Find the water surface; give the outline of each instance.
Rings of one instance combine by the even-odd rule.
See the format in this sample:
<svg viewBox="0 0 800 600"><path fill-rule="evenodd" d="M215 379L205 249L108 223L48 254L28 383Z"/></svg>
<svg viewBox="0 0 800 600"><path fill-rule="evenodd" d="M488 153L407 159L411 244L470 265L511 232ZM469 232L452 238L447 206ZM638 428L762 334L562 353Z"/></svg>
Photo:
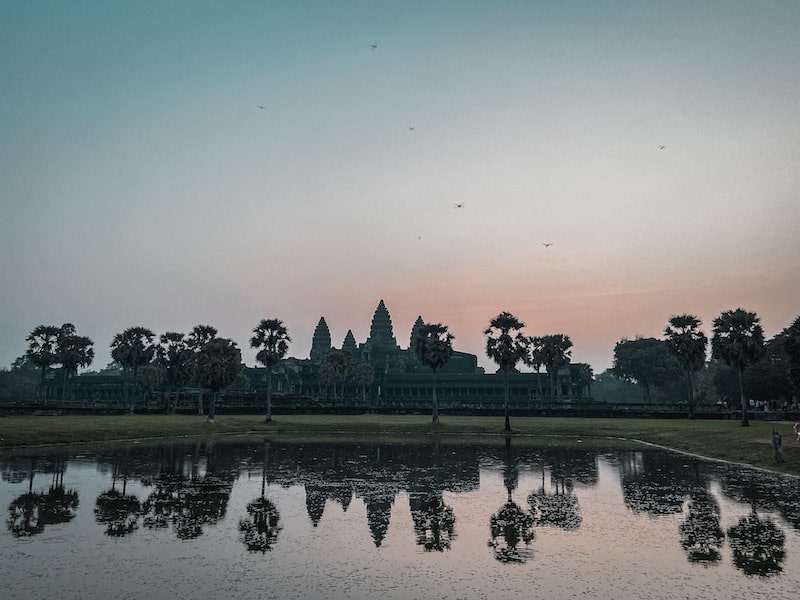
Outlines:
<svg viewBox="0 0 800 600"><path fill-rule="evenodd" d="M0 570L3 574L4 599L38 599L353 598L376 599L449 598L786 598L800 587L800 486L795 479L660 451L504 446L454 446L443 441L426 444L295 444L255 440L248 442L137 444L84 453L8 453L1 456L0 502L6 513L0 534Z"/></svg>

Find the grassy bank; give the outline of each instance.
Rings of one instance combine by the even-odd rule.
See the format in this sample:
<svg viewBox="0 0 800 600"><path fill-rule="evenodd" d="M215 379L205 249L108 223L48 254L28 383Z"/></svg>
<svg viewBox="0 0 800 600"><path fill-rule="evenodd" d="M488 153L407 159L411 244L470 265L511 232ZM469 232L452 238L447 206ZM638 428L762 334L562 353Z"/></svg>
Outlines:
<svg viewBox="0 0 800 600"><path fill-rule="evenodd" d="M262 416L250 415L220 416L213 425L200 416L168 415L126 415L120 416L13 416L0 419L0 448L54 444L67 444L135 439L232 434L255 434L292 439L310 435L341 439L373 438L398 440L407 437L422 437L438 434L457 441L481 440L502 437L502 417L465 417L444 415L439 427L433 427L427 415L365 415L343 416L319 415L277 415L271 424L265 424ZM533 417L512 419L513 434L522 443L555 443L556 438L572 439L576 444L610 440L636 440L719 459L749 464L800 476L800 446L794 440L791 424L753 421L750 427L740 427L738 421L712 420L594 419ZM771 432L776 426L784 437L785 464L774 464L770 442Z"/></svg>

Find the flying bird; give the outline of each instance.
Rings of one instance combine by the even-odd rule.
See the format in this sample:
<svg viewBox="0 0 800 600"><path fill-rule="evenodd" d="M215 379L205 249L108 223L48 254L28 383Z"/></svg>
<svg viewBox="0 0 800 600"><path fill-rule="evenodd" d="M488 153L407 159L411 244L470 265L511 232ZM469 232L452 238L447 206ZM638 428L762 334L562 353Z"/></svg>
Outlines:
<svg viewBox="0 0 800 600"><path fill-rule="evenodd" d="M376 50L378 46L378 44L376 43L372 43L369 45L372 50Z"/></svg>
<svg viewBox="0 0 800 600"><path fill-rule="evenodd" d="M666 145L660 145L658 147L660 150L664 150L666 147Z"/></svg>
<svg viewBox="0 0 800 600"><path fill-rule="evenodd" d="M455 209L463 208L466 205L463 203L455 203L453 207Z"/></svg>
<svg viewBox="0 0 800 600"><path fill-rule="evenodd" d="M544 242L542 245L546 248L551 246L554 244L549 242Z"/></svg>
<svg viewBox="0 0 800 600"><path fill-rule="evenodd" d="M408 129L410 131L414 131L415 129L415 127L411 126L409 126Z"/></svg>
<svg viewBox="0 0 800 600"><path fill-rule="evenodd" d="M257 108L263 110L267 107L263 105L257 105Z"/></svg>

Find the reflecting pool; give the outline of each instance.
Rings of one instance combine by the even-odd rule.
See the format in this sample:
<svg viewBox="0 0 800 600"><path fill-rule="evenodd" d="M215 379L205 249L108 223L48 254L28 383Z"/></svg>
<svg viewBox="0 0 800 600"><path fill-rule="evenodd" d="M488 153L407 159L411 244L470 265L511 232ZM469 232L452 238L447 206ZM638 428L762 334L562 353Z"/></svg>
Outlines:
<svg viewBox="0 0 800 600"><path fill-rule="evenodd" d="M364 443L352 444L293 443L255 439L245 441L133 444L83 452L21 451L0 454L0 501L5 517L0 533L0 567L3 599L234 599L631 598L776 598L792 596L800 587L800 483L796 479L656 450L633 451L583 447L539 447L515 440L495 445L453 445L444 440L403 444Z"/></svg>

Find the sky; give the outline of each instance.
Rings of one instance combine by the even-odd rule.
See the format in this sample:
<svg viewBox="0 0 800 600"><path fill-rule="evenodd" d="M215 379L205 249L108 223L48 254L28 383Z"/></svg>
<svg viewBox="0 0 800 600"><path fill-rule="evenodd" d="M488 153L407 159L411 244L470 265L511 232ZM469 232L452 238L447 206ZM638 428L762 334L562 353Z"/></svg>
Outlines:
<svg viewBox="0 0 800 600"><path fill-rule="evenodd" d="M261 318L281 318L293 339L288 355L307 359L315 326L323 316L338 348L350 328L359 344L366 340L377 302L386 301L399 345L405 349L416 317L449 325L456 350L473 353L490 372L483 331L496 314L507 310L525 322L527 335L566 333L573 341L572 361L590 363L597 374L612 365L615 342L640 336L661 337L670 315L690 313L700 317L707 334L720 312L741 307L757 313L769 339L800 314L800 1L613 1L178 1L0 0L0 368L26 352L26 337L36 325L70 323L95 342L95 369L106 365L113 335L137 324L161 334L208 323L240 345L246 365L256 364L248 339Z"/></svg>

